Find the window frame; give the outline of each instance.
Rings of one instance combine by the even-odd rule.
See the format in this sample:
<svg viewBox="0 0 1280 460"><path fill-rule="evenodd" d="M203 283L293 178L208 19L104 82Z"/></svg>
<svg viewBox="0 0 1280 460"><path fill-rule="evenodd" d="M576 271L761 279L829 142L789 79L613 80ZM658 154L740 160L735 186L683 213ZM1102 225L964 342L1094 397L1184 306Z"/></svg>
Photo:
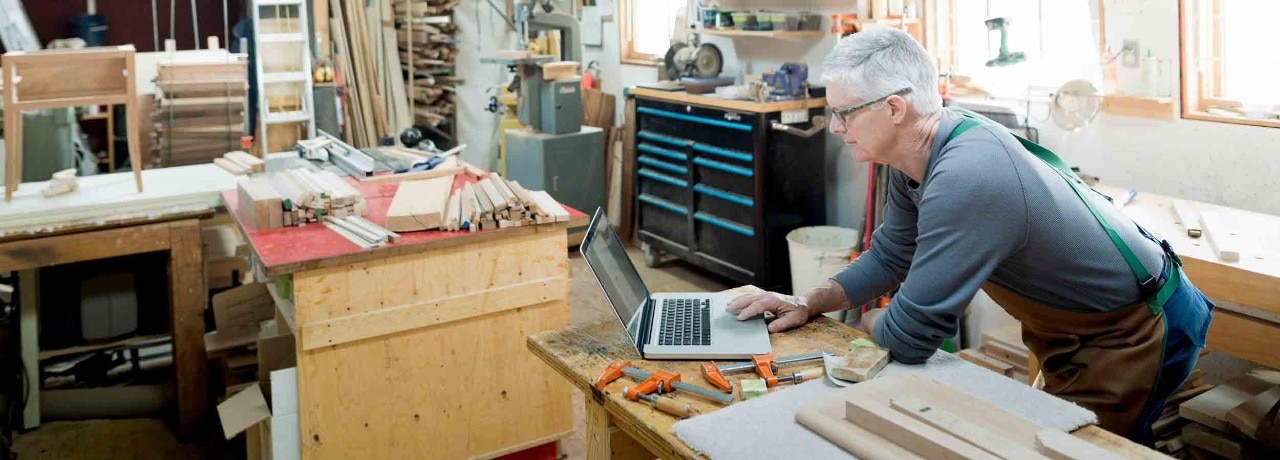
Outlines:
<svg viewBox="0 0 1280 460"><path fill-rule="evenodd" d="M636 52L634 48L632 16L631 12L632 6L641 2L641 0L619 0L618 6L620 45L620 63L625 64L657 67L660 63L664 56Z"/></svg>
<svg viewBox="0 0 1280 460"><path fill-rule="evenodd" d="M1264 127L1280 128L1280 120L1269 120L1219 115L1210 113L1208 108L1238 108L1242 106L1242 102L1215 96L1222 94L1223 68L1221 55L1223 46L1222 19L1221 14L1222 0L1178 0L1178 22L1180 57L1179 75L1181 91L1181 117L1185 119ZM1197 19L1210 28L1208 40L1213 40L1210 48L1214 54L1211 60L1212 66L1206 79L1196 64L1200 42L1207 38L1194 27ZM1209 5L1212 13L1207 20L1191 13L1198 11L1198 6ZM1207 86L1210 91L1210 96L1205 95Z"/></svg>

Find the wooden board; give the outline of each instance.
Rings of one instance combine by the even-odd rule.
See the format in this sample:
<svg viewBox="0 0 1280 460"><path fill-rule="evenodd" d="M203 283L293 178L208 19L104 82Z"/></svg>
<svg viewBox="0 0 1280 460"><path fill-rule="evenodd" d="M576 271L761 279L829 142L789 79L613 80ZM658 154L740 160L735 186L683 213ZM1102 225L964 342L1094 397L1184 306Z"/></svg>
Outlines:
<svg viewBox="0 0 1280 460"><path fill-rule="evenodd" d="M1013 372L1014 366L1001 360L993 358L983 353L977 349L966 349L956 353L958 357L1002 375L1010 376Z"/></svg>
<svg viewBox="0 0 1280 460"><path fill-rule="evenodd" d="M360 458L376 452L399 458L461 458L484 456L523 443L558 439L572 430L569 387L525 350L525 335L566 326L569 322L566 285L553 299L518 308L498 311L361 340L301 351L298 359L300 419L304 458ZM568 280L568 264L564 228L557 231L518 236L294 274L294 294L299 332L304 336L334 319L385 315L407 307L431 304L435 299L480 296L485 290L545 279Z"/></svg>
<svg viewBox="0 0 1280 460"><path fill-rule="evenodd" d="M1088 442L1055 430L1044 430L1037 434L1036 443L1041 452L1055 460L1118 460L1120 457Z"/></svg>
<svg viewBox="0 0 1280 460"><path fill-rule="evenodd" d="M437 229L443 224L449 194L455 180L450 176L428 179L401 182L388 210L384 227L391 231L402 232Z"/></svg>
<svg viewBox="0 0 1280 460"><path fill-rule="evenodd" d="M1220 308L1213 312L1213 318L1209 331L1207 341L1209 348L1274 368L1280 368L1280 353L1275 352L1280 349L1280 328L1275 323L1250 317L1226 310L1220 302Z"/></svg>
<svg viewBox="0 0 1280 460"><path fill-rule="evenodd" d="M1275 419L1275 409L1280 403L1280 383L1269 388L1265 391L1250 398L1227 412L1226 421L1239 432L1251 438L1262 440L1264 437L1260 435L1259 429L1277 423ZM1280 441L1272 439L1272 445Z"/></svg>
<svg viewBox="0 0 1280 460"><path fill-rule="evenodd" d="M691 94L681 91L665 91L636 87L629 87L628 92L633 96L639 96L649 99L654 99L677 103L698 105L717 108L757 113L777 112L778 111L825 107L825 99L817 98L808 100L773 102L763 103L747 101L725 99Z"/></svg>
<svg viewBox="0 0 1280 460"><path fill-rule="evenodd" d="M1179 410L1180 416L1219 431L1229 431L1227 419L1228 412L1253 397L1280 383L1280 372L1260 370L1255 370L1232 379L1180 405Z"/></svg>
<svg viewBox="0 0 1280 460"><path fill-rule="evenodd" d="M212 302L216 331L231 334L246 330L257 331L259 322L271 319L274 315L274 302L267 291L265 283L250 283L221 292L212 296Z"/></svg>

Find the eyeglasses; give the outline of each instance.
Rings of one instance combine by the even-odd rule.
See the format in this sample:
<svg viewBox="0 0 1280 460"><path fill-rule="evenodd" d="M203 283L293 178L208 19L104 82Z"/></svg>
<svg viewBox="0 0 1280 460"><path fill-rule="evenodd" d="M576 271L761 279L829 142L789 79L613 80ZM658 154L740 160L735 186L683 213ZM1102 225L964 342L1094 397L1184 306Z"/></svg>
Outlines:
<svg viewBox="0 0 1280 460"><path fill-rule="evenodd" d="M909 87L904 87L882 97L845 109L833 109L832 113L837 120L844 126L847 120L854 112L872 105L886 100L890 97L896 95L900 96L911 92L913 90Z"/></svg>

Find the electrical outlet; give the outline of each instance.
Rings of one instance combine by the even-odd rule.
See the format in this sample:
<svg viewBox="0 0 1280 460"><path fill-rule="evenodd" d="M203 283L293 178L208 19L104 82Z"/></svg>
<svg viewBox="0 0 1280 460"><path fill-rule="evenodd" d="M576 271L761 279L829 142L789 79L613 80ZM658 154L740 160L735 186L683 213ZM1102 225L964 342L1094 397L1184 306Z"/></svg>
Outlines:
<svg viewBox="0 0 1280 460"><path fill-rule="evenodd" d="M805 109L798 109L794 110L781 111L781 123L786 124L796 124L808 121L808 111Z"/></svg>

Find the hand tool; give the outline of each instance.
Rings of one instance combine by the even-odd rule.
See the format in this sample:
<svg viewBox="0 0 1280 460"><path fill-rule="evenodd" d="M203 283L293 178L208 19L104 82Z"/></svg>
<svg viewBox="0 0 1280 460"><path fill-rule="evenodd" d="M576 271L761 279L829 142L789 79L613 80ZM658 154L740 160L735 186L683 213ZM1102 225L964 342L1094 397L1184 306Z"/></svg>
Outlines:
<svg viewBox="0 0 1280 460"><path fill-rule="evenodd" d="M733 392L733 385L724 376L725 374L754 369L759 376L766 381L767 386L772 387L780 382L801 382L815 377L806 375L802 376L798 373L782 378L775 375L779 365L815 360L821 360L823 356L821 352L791 356L775 359L772 353L753 356L751 362L718 366L713 362L702 365L702 373L705 379L714 386L726 392Z"/></svg>
<svg viewBox="0 0 1280 460"><path fill-rule="evenodd" d="M466 148L466 144L462 144L448 151L438 154L427 159L416 163L403 170L397 170L396 173L425 171L433 169L450 157L456 155Z"/></svg>
<svg viewBox="0 0 1280 460"><path fill-rule="evenodd" d="M651 405L662 412L682 418L687 418L700 413L687 403L682 403L670 398L663 398L659 396L640 393L636 393L637 397L641 400ZM628 394L630 389L624 386L623 392Z"/></svg>
<svg viewBox="0 0 1280 460"><path fill-rule="evenodd" d="M634 394L666 393L676 390L683 390L725 404L731 403L734 399L732 395L728 395L680 381L681 375L677 372L658 371L651 373L631 366L631 362L623 360L612 362L601 374L594 385L597 390L602 390L609 383L624 375L641 383L636 388L630 388L627 397L633 400L639 399Z"/></svg>

